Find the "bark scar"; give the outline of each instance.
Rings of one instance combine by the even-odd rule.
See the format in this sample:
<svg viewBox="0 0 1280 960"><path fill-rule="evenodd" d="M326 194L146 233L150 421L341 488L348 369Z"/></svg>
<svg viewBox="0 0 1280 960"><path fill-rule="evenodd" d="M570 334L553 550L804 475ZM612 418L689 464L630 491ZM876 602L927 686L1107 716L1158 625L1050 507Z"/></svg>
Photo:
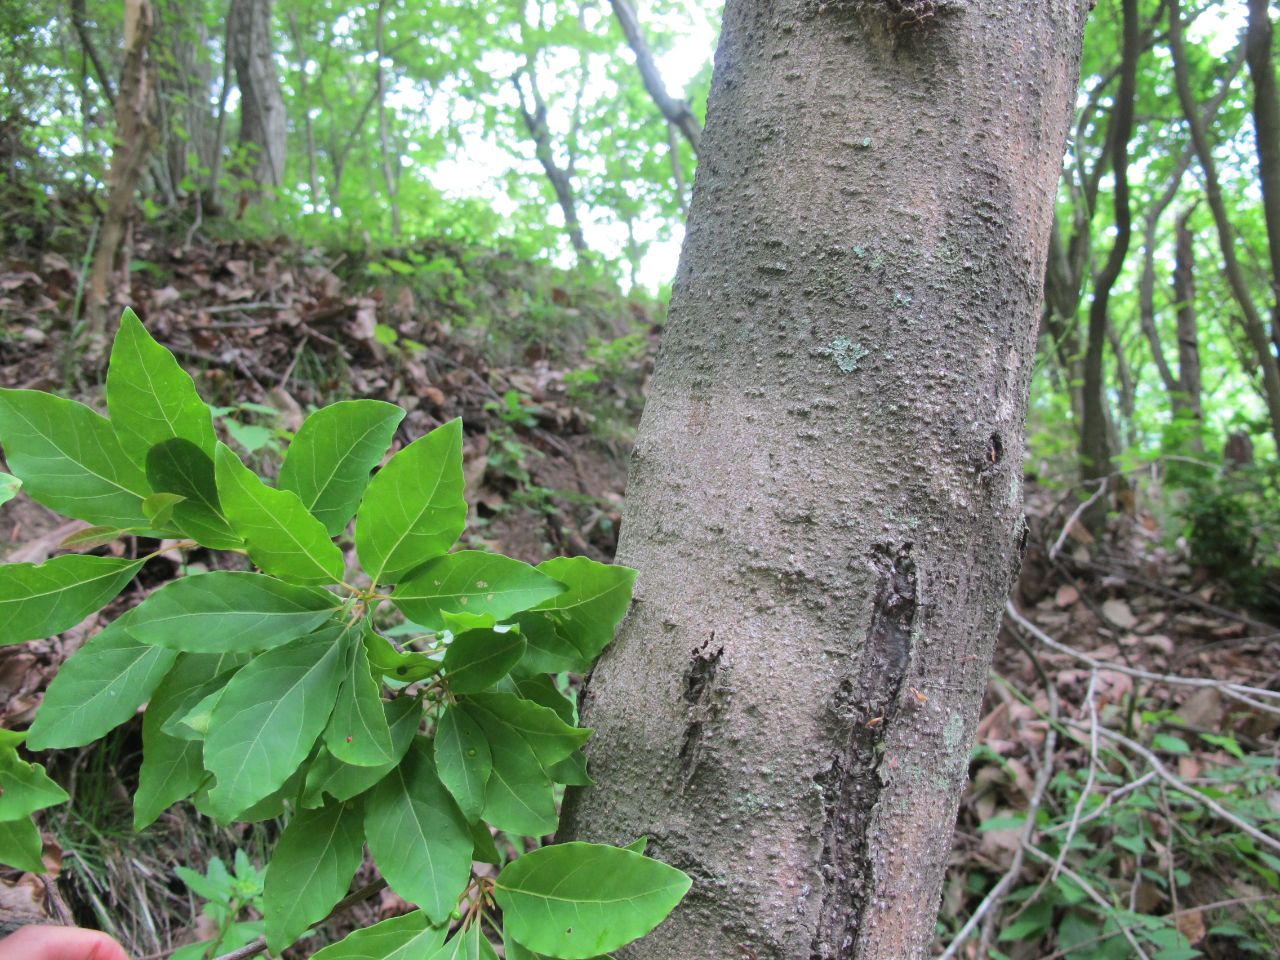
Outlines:
<svg viewBox="0 0 1280 960"><path fill-rule="evenodd" d="M912 544L906 543L895 551L885 546L876 547L871 561L880 573L870 626L856 673L844 679L832 708L842 728L836 742L843 742L829 769L815 779L823 793L822 909L810 949L810 960L834 960L848 956L857 940L867 906L874 898L874 874L868 832L883 784L879 774L885 736L898 713L912 652L912 632L918 604L916 568L911 556Z"/></svg>
<svg viewBox="0 0 1280 960"><path fill-rule="evenodd" d="M687 710L688 718L679 754L683 785L689 783L697 767L705 724L713 718L714 708L712 701L713 688L723 650L723 645L714 646L715 634L714 629L707 640L691 651L689 668L686 673L683 696L688 705Z"/></svg>

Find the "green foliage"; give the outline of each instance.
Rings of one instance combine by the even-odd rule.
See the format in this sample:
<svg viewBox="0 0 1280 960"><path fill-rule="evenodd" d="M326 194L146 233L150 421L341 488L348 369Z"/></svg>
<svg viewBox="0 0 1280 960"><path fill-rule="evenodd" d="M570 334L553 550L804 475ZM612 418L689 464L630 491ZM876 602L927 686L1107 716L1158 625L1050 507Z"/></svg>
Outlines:
<svg viewBox="0 0 1280 960"><path fill-rule="evenodd" d="M449 422L396 453L373 475L403 414L391 405L352 400L313 413L286 452L278 487L263 481L214 435L212 417L171 355L127 314L114 348L107 390L110 421L82 406L28 390L0 394L0 444L26 491L46 505L134 533L245 554L260 570L192 573L162 586L91 638L60 670L28 735L0 732L0 858L25 869L40 870L40 839L30 814L66 799L60 788L16 752L24 736L32 749L86 745L127 720L147 700L134 822L141 827L184 798L221 823L289 817L260 884L251 868L182 875L216 914L220 950L264 930L270 949L281 952L326 916L348 889L366 844L391 888L423 911L360 932L320 953L326 957L495 956L483 928L497 903L512 920L504 935L512 952L569 958L595 956L647 933L676 905L690 885L684 874L628 850L575 843L526 854L505 867L496 881L472 873L473 859L500 860L491 830L543 836L557 827L556 785L587 782L581 747L590 735L543 669L587 666L609 642L628 605L635 572L582 558L549 560L537 566L477 551L449 552L465 526L460 421ZM41 564L0 566L0 611L8 640L42 637L73 626L114 598L148 561L69 555ZM349 572L338 542L355 515L354 545L365 572ZM377 629L385 604L406 617L397 646ZM236 919L250 903L263 912L261 925Z"/></svg>
<svg viewBox="0 0 1280 960"><path fill-rule="evenodd" d="M265 927L262 920L240 919L249 911L260 914L263 908L264 872L253 865L243 850L236 849L232 871L228 871L224 862L218 856L211 859L204 875L181 865L174 870L191 891L205 900L202 913L218 933L213 939L183 947L171 955L173 960L208 960L244 946L263 934Z"/></svg>
<svg viewBox="0 0 1280 960"><path fill-rule="evenodd" d="M1226 470L1201 470L1188 481L1188 499L1182 511L1187 525L1186 535L1192 559L1229 586L1237 602L1270 612L1280 610L1280 464L1274 461L1265 465L1249 465Z"/></svg>
<svg viewBox="0 0 1280 960"><path fill-rule="evenodd" d="M1232 937L1238 956L1274 957L1279 947L1280 858L1239 826L1239 821L1274 836L1280 817L1266 799L1280 789L1280 773L1273 758L1247 754L1230 734L1198 734L1221 754L1195 753L1195 789L1237 818L1237 824L1214 815L1193 798L1175 791L1150 774L1140 779L1129 758L1102 735L1095 769L1061 769L1051 778L1030 839L1038 855L1028 858L1021 884L1010 889L995 929L1008 954L992 951L992 956L1029 955L1050 942L1065 955L1083 960L1125 960L1136 955L1130 937L1154 960L1183 960L1206 955L1190 945L1176 912L1154 909L1154 904L1220 902L1239 923L1223 925L1231 934L1211 926L1209 908L1187 907L1188 912L1203 910L1209 933ZM1173 710L1139 711L1134 718L1147 747L1171 767L1192 752L1193 733L1177 728L1178 716ZM991 818L979 824L979 832L1024 830L1025 812ZM999 878L976 872L969 875L970 893L980 898ZM977 748L974 759L1004 761L989 750ZM1206 882L1215 893L1205 898ZM1086 740L1087 730L1072 734Z"/></svg>

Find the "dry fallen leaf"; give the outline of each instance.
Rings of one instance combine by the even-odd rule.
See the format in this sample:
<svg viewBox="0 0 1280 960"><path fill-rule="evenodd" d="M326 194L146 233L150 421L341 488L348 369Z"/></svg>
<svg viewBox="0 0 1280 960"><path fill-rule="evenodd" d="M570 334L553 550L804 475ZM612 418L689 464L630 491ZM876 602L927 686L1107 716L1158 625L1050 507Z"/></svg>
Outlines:
<svg viewBox="0 0 1280 960"><path fill-rule="evenodd" d="M1193 946L1204 939L1207 932L1201 911L1192 909L1177 914L1176 925L1178 930Z"/></svg>
<svg viewBox="0 0 1280 960"><path fill-rule="evenodd" d="M1102 611L1105 617L1122 629L1128 630L1133 628L1138 621L1127 602L1119 599L1106 600L1102 605Z"/></svg>

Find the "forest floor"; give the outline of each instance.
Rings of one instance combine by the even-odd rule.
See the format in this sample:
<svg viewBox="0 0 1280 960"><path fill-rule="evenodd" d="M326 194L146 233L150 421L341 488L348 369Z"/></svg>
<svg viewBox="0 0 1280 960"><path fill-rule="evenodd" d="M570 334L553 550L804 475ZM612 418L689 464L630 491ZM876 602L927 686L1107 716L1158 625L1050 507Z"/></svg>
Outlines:
<svg viewBox="0 0 1280 960"><path fill-rule="evenodd" d="M1228 591L1189 563L1168 509L1145 506L1144 497L1168 497L1142 487L1097 541L1073 518L1080 501L1070 486L1041 481L1027 484L1028 551L999 640L944 892L937 950L962 958L1280 956L1280 844L1252 824L1280 812L1280 714L1266 692L1280 689L1280 627L1230 604ZM624 493L626 460L660 333L661 313L649 301L623 298L608 286L485 251L441 245L375 258L271 244L172 245L141 239L134 248L130 304L190 369L228 437L268 476L308 408L354 396L380 398L408 409L401 435L412 438L457 415L464 419L470 541L534 562L562 553L612 559ZM136 721L96 745L51 758L51 772L74 797L44 820L51 880L0 872L0 912L73 919L115 932L138 958L161 958L176 946L207 937L229 910L252 916L252 883L238 892L209 862L252 864L272 838L272 823L232 832L180 807L142 834L131 833L129 808L141 745ZM83 267L53 252L28 260L0 260L0 384L69 392L94 405L102 391L67 363L67 318L78 311ZM98 626L95 618L53 640L0 647L0 727L27 726L54 671ZM6 560L40 562L76 528L22 496L0 509L0 553ZM335 924L334 933L405 907L389 892ZM173 875L177 863L208 875L224 907ZM147 568L154 587L173 573L162 565ZM315 949L303 943L287 955L302 958Z"/></svg>

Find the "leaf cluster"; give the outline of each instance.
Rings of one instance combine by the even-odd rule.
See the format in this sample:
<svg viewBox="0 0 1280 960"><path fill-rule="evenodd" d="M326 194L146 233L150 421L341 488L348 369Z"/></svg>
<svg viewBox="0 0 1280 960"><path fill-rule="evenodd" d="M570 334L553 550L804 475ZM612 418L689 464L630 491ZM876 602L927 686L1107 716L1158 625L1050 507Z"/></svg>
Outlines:
<svg viewBox="0 0 1280 960"><path fill-rule="evenodd" d="M144 703L142 768L134 803L135 828L143 829L171 805L186 800L221 824L290 816L266 868L262 894L266 943L279 953L324 918L347 891L367 846L387 883L419 911L357 933L321 952L322 957L493 957L483 923L507 939L508 956L597 957L653 929L689 889L687 876L638 852L570 843L525 854L492 879L473 874L474 862L500 863L494 832L541 837L557 829L556 786L590 784L575 707L549 674L586 670L610 640L628 605L635 571L582 558L555 558L536 565L476 550L450 551L466 525L460 420L450 421L386 457L404 411L373 399L344 401L312 412L288 446L274 486L259 478L218 435L191 378L128 310L112 349L107 384L109 419L78 403L36 391L0 389L0 438L9 467L30 497L93 526L81 545L131 534L245 556L256 568L193 573L164 584L96 634L59 670L29 731L0 731L0 861L40 871L41 840L30 814L67 799L60 787L16 752L87 745L133 716ZM0 566L0 627L7 644L48 636L78 624L120 594L148 560L70 553L45 563ZM353 523L356 569L338 544ZM398 643L383 631L390 619L401 619Z"/></svg>

